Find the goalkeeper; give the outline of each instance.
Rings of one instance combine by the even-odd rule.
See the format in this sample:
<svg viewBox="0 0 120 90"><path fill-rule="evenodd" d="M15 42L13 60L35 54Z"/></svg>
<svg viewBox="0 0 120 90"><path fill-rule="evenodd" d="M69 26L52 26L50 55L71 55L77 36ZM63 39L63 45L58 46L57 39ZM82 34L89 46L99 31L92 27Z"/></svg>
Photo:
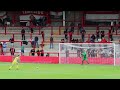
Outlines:
<svg viewBox="0 0 120 90"><path fill-rule="evenodd" d="M16 66L17 71L18 69L18 65L20 61L20 56L18 54L16 57L15 55L13 62L12 60L12 64L9 68L10 71L14 65L15 66Z"/></svg>
<svg viewBox="0 0 120 90"><path fill-rule="evenodd" d="M82 66L84 61L85 61L89 64L87 57L87 54L85 49L81 55L82 57Z"/></svg>

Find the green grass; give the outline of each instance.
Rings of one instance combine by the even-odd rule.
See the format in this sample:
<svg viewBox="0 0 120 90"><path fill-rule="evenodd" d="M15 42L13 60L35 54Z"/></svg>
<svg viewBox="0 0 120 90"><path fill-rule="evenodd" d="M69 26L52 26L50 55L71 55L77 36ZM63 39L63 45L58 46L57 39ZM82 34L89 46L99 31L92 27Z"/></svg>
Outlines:
<svg viewBox="0 0 120 90"><path fill-rule="evenodd" d="M37 64L25 63L21 63L19 66L19 70L16 70L15 67L11 70L8 70L10 65L12 64L10 63L0 63L0 79L120 79L120 68L119 66L105 65L87 65L71 64ZM38 69L35 67L39 67Z"/></svg>

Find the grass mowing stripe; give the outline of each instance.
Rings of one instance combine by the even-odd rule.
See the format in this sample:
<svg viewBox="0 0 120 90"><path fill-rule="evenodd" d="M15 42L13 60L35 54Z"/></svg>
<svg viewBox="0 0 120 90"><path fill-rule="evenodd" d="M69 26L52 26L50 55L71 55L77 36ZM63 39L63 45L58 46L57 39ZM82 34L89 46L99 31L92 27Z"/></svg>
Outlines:
<svg viewBox="0 0 120 90"><path fill-rule="evenodd" d="M15 70L15 66L12 70L8 70L8 69L11 64L12 63L0 63L0 77L1 79L5 78L12 79L10 78L17 79L22 79L20 78L25 79L25 78L30 79L50 79L48 78L53 79L60 79L58 78L63 79L61 78L66 79L86 79L84 78L90 79L88 78L97 79L106 79L104 78L109 79L120 78L120 68L119 66L105 65L87 65L71 64L46 64L30 63L20 63L19 67L21 68L19 70ZM36 67L39 67L39 69L36 69Z"/></svg>

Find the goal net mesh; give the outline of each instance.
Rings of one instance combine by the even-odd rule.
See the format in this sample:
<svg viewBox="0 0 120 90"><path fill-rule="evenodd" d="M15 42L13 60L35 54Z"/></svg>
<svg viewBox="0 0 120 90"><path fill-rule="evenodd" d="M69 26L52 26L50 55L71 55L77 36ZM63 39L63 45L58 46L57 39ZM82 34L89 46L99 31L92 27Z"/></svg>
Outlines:
<svg viewBox="0 0 120 90"><path fill-rule="evenodd" d="M100 64L115 65L120 65L120 47L119 49L120 45L119 44L109 43L59 43L59 63L62 64L80 64L82 63L82 59L81 54L83 51L84 49L87 53L88 61L90 64ZM87 64L86 61L85 64Z"/></svg>

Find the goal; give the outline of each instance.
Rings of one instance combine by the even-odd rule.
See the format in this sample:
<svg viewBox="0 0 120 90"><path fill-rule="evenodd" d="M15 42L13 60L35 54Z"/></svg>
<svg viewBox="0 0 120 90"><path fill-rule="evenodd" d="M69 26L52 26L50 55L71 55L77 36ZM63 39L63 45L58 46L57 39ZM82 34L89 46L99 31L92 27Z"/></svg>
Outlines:
<svg viewBox="0 0 120 90"><path fill-rule="evenodd" d="M120 65L120 45L118 45L114 43L59 43L59 63L62 64L81 64L82 62L81 54L83 51L84 49L87 53L88 61L90 64L99 64L114 65ZM85 64L87 64L86 62Z"/></svg>

